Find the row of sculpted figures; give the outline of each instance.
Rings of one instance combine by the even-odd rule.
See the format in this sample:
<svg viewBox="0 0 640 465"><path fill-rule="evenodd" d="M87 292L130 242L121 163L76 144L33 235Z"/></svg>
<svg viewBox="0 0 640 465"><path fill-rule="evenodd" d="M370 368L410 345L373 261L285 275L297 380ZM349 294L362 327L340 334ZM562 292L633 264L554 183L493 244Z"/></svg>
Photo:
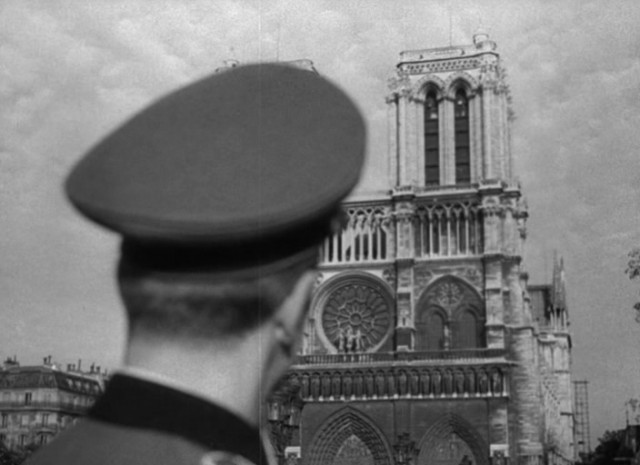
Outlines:
<svg viewBox="0 0 640 465"><path fill-rule="evenodd" d="M502 368L469 367L462 369L447 369L429 368L405 370L374 370L358 371L304 372L295 374L293 381L299 384L302 400L322 400L364 398L424 397L497 396L506 395L505 373Z"/></svg>

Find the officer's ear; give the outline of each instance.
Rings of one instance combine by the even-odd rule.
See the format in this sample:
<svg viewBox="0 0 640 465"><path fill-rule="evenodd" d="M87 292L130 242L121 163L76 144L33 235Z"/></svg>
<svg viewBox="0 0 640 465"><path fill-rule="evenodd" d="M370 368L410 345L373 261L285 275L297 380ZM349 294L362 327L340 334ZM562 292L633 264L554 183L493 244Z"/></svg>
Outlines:
<svg viewBox="0 0 640 465"><path fill-rule="evenodd" d="M304 272L298 279L291 292L274 314L274 335L277 342L287 356L292 357L295 353L301 336L303 325L309 309L314 284L317 278L317 272L315 269Z"/></svg>

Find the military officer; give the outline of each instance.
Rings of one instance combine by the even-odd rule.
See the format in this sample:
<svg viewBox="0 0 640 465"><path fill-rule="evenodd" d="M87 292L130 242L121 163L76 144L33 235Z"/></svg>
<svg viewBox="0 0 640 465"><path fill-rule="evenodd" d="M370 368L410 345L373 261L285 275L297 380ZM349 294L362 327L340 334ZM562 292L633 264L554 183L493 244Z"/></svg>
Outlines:
<svg viewBox="0 0 640 465"><path fill-rule="evenodd" d="M336 86L313 72L281 64L252 64L217 73L170 94L146 108L100 142L74 168L66 181L66 192L73 205L87 218L123 236L117 276L129 328L123 367L110 379L105 392L82 420L32 456L32 465L51 464L244 464L267 465L269 453L261 436L262 404L293 360L315 278L319 244L340 225L339 204L358 181L363 161L365 132L362 117L350 99Z"/></svg>

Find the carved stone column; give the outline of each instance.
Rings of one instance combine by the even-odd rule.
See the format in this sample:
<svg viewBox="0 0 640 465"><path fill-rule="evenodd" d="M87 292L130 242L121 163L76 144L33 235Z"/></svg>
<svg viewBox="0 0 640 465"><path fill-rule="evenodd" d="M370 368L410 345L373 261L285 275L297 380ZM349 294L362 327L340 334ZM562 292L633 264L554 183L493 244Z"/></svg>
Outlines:
<svg viewBox="0 0 640 465"><path fill-rule="evenodd" d="M390 186L395 186L399 185L398 147L397 132L398 110L397 100L398 96L395 92L386 97L387 109L388 146L388 177Z"/></svg>
<svg viewBox="0 0 640 465"><path fill-rule="evenodd" d="M409 350L413 348L415 331L413 310L414 306L413 297L414 282L415 232L415 208L412 195L398 198L395 207L395 216L397 236L396 272L397 278L396 300L397 310L396 341L396 350Z"/></svg>

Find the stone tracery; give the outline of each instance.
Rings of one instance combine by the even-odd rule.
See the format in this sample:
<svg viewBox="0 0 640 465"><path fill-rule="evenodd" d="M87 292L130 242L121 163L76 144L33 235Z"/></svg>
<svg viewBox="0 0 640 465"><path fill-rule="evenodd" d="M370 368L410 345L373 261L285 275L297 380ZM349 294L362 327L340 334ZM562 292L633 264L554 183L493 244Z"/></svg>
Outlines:
<svg viewBox="0 0 640 465"><path fill-rule="evenodd" d="M467 202L457 202L452 204L422 205L416 210L417 225L416 230L416 252L418 256L425 258L441 256L461 256L478 254L482 252L482 215L478 205Z"/></svg>
<svg viewBox="0 0 640 465"><path fill-rule="evenodd" d="M391 234L391 218L390 209L385 206L368 206L370 207L348 208L346 213L347 222L342 231L328 238L323 245L321 252L321 258L325 264L336 263L352 263L378 261L382 261L390 258L388 242Z"/></svg>
<svg viewBox="0 0 640 465"><path fill-rule="evenodd" d="M484 333L483 329L485 317L484 306L481 299L473 289L458 278L450 276L440 279L431 285L423 294L419 301L416 324L416 350L446 350L452 348L459 348L480 347L484 345Z"/></svg>
<svg viewBox="0 0 640 465"><path fill-rule="evenodd" d="M369 350L377 345L384 338L391 328L392 324L392 317L391 310L382 294L375 287L362 283L347 283L333 291L327 300L322 311L322 328L327 338L339 353L361 352Z"/></svg>
<svg viewBox="0 0 640 465"><path fill-rule="evenodd" d="M354 463L349 459L358 459L358 463L362 463L374 465L391 465L392 461L390 448L379 431L373 425L369 420L349 408L348 410L328 421L314 440L308 458L308 463L312 465L340 465Z"/></svg>

